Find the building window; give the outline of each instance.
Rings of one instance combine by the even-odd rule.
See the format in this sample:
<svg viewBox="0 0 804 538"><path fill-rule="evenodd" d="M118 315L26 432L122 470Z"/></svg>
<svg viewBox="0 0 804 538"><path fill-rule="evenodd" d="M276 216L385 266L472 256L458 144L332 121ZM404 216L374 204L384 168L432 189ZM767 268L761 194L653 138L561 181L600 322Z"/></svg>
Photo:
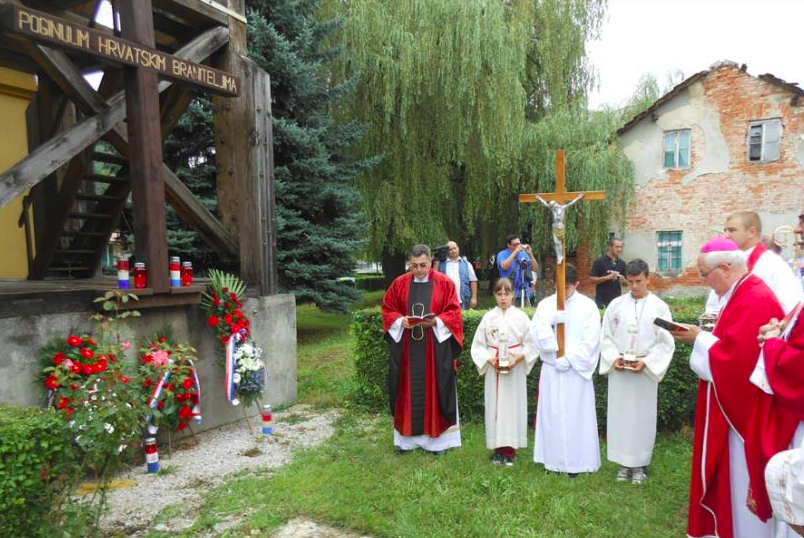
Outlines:
<svg viewBox="0 0 804 538"><path fill-rule="evenodd" d="M682 231L659 231L657 235L658 265L658 271L681 271L682 267L681 259L682 253Z"/></svg>
<svg viewBox="0 0 804 538"><path fill-rule="evenodd" d="M664 157L663 164L665 168L686 168L690 166L690 149L691 129L683 129L681 130L666 131L664 134Z"/></svg>
<svg viewBox="0 0 804 538"><path fill-rule="evenodd" d="M780 156L781 121L777 119L750 122L748 136L748 160L752 162L769 162L778 160Z"/></svg>

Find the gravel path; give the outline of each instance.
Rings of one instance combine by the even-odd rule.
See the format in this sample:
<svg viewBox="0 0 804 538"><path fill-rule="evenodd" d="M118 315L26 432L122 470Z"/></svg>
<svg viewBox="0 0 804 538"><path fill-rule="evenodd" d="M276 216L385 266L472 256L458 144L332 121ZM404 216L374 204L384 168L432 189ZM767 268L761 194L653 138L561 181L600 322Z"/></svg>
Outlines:
<svg viewBox="0 0 804 538"><path fill-rule="evenodd" d="M245 420L213 430L198 434L199 444L185 449L173 450L172 458L168 459L166 449L160 451L161 468L170 467L170 472L158 475L148 475L144 465L121 475L116 482L124 486L109 493L110 510L101 521L104 530L111 533L122 533L131 537L144 536L149 530L174 531L193 525L193 519L181 520L171 517L171 528L161 524L152 527L154 517L168 504L181 503L185 506L184 513L195 514L207 489L223 482L227 477L246 469L271 468L279 467L289 462L298 449L318 445L334 433L333 423L339 414L333 411L318 415L306 406L298 405L281 412L274 412L275 434L267 437L260 435L260 420L257 416L251 420L256 433L251 434ZM336 536L328 534L300 534L283 534L282 536Z"/></svg>

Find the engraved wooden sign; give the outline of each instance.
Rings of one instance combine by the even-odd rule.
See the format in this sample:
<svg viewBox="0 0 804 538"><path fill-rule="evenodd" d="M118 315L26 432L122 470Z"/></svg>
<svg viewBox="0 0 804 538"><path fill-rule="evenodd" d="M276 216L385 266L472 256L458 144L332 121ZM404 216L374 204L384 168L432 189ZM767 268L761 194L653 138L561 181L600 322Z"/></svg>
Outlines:
<svg viewBox="0 0 804 538"><path fill-rule="evenodd" d="M37 41L94 55L112 64L121 64L155 70L159 77L199 86L213 93L226 96L237 96L239 92L240 79L229 73L200 64L188 61L152 48L124 39L109 35L42 12L17 5L6 5L0 12L0 24L5 31L23 35Z"/></svg>

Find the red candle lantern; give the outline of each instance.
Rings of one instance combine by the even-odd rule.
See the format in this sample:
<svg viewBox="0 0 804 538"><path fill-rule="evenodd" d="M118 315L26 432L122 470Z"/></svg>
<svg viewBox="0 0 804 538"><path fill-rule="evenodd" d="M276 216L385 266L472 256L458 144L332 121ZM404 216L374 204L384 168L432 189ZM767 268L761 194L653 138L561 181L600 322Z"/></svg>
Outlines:
<svg viewBox="0 0 804 538"><path fill-rule="evenodd" d="M148 283L147 270L144 262L135 262L134 267L133 273L135 288L139 289L146 288Z"/></svg>
<svg viewBox="0 0 804 538"><path fill-rule="evenodd" d="M171 287L181 287L180 274L180 258L177 256L172 256L169 261L170 283Z"/></svg>
<svg viewBox="0 0 804 538"><path fill-rule="evenodd" d="M191 261L186 261L182 262L181 275L181 284L184 288L192 285L193 277L193 269Z"/></svg>

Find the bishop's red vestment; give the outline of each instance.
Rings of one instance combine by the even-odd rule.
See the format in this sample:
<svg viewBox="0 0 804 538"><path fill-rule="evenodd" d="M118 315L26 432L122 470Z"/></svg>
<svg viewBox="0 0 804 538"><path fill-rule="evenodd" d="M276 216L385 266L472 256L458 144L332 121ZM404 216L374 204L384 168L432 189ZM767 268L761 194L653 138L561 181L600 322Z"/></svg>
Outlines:
<svg viewBox="0 0 804 538"><path fill-rule="evenodd" d="M770 397L749 381L760 351L757 339L758 329L772 318L782 318L783 312L774 294L762 280L754 275L748 273L736 286L729 301L722 310L713 334L718 340L708 351L712 382L700 381L697 401L688 523L688 535L692 537L715 536L723 538L734 538L730 487L729 428L733 428L745 444L746 459L752 490L764 492L764 466L767 461L762 455L766 450L757 447L757 438L747 432L755 409L763 409L767 422L763 429L764 445L785 448L791 439L795 424L788 432L783 419L779 424L772 409L767 409Z"/></svg>

